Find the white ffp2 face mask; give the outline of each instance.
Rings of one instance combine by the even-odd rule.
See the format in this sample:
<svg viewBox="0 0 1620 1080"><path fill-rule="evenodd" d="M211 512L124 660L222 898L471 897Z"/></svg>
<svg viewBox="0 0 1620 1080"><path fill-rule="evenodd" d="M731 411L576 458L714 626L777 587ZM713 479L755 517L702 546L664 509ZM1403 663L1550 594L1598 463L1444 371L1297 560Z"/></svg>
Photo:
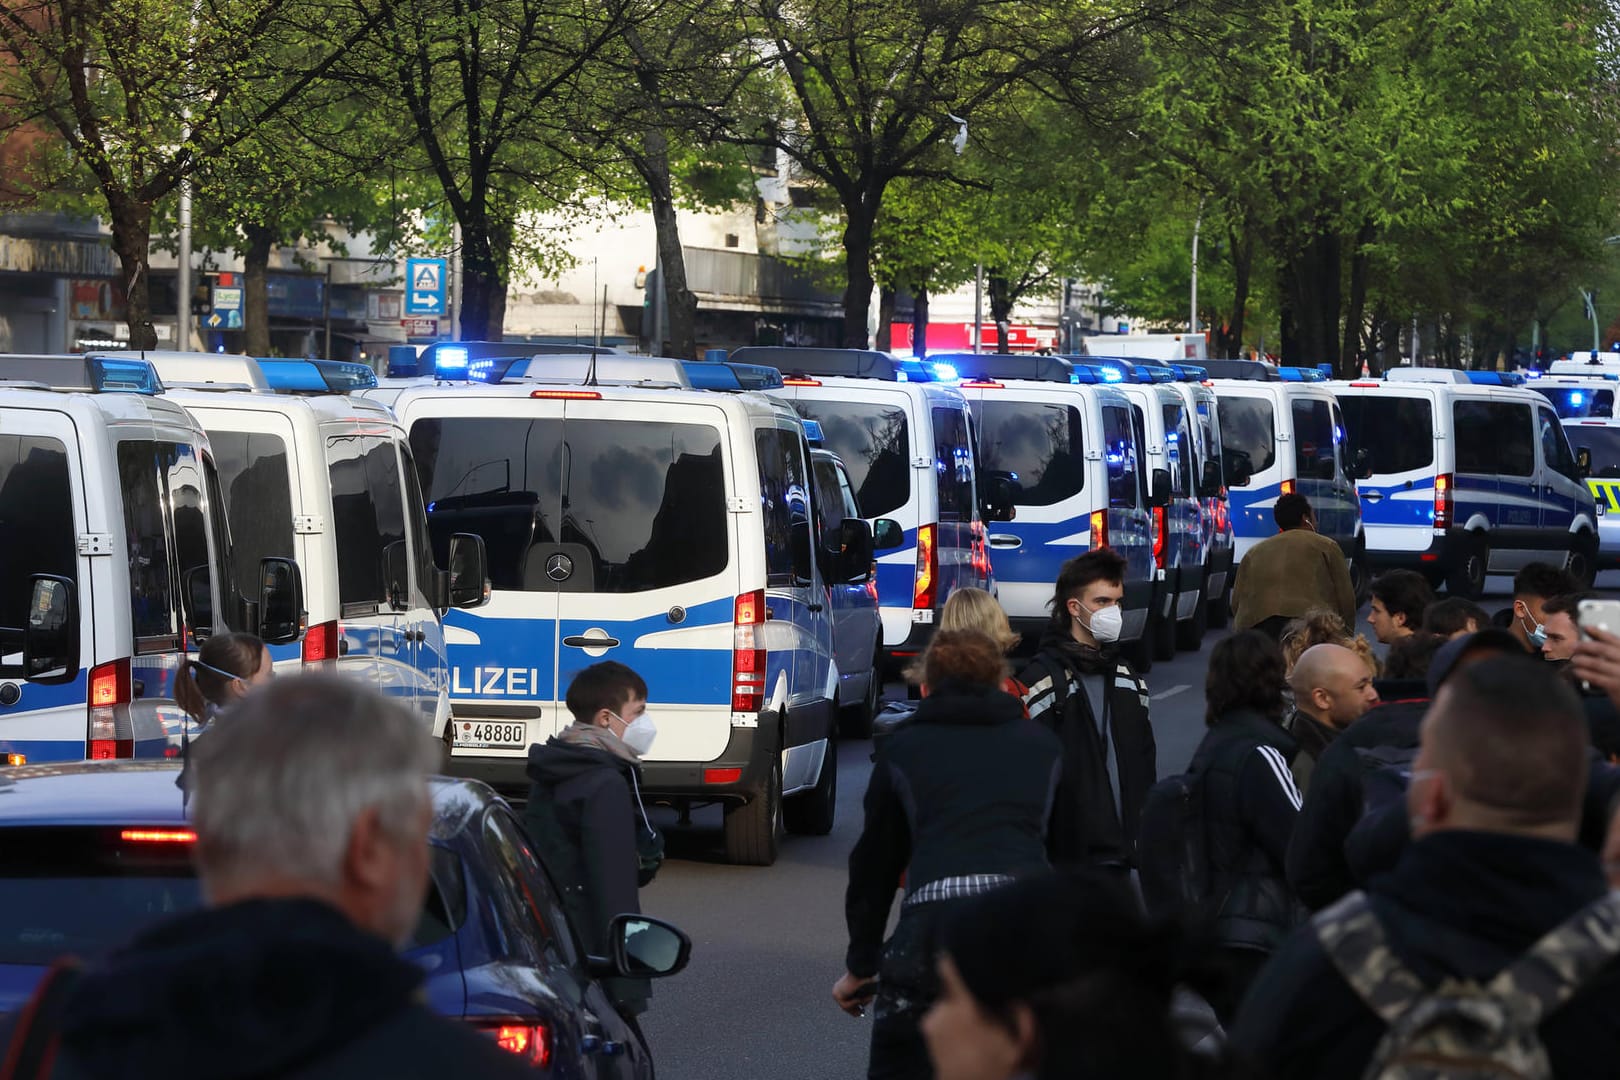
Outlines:
<svg viewBox="0 0 1620 1080"><path fill-rule="evenodd" d="M653 744L657 736L657 726L648 714L644 712L628 725L622 737L623 742L638 755L645 755Z"/></svg>
<svg viewBox="0 0 1620 1080"><path fill-rule="evenodd" d="M1117 642L1122 631L1123 618L1122 609L1116 604L1094 610L1086 608L1084 604L1076 601L1078 606L1090 616L1086 627L1094 638L1102 645Z"/></svg>

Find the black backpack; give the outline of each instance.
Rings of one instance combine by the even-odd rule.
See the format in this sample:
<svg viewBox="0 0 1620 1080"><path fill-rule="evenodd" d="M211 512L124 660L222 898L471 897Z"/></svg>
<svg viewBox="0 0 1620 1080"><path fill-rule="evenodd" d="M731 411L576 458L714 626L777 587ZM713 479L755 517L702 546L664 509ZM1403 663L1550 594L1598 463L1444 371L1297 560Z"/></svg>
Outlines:
<svg viewBox="0 0 1620 1080"><path fill-rule="evenodd" d="M1192 919L1207 909L1213 881L1203 803L1203 773L1191 770L1162 779L1148 789L1140 813L1138 852L1140 886L1146 908L1151 916Z"/></svg>

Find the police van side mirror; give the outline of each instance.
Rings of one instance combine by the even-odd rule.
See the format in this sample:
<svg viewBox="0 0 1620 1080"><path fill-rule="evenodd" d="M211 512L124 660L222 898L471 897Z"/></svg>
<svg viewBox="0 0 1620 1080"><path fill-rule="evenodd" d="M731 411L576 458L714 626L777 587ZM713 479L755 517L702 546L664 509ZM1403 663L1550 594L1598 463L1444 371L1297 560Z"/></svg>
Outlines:
<svg viewBox="0 0 1620 1080"><path fill-rule="evenodd" d="M71 580L56 575L35 574L29 580L30 591L23 637L23 670L26 681L49 684L69 682L77 677L79 661L79 616L75 586Z"/></svg>
<svg viewBox="0 0 1620 1080"><path fill-rule="evenodd" d="M873 542L874 550L879 552L897 549L904 545L904 531L898 522L888 518L876 518L873 523Z"/></svg>
<svg viewBox="0 0 1620 1080"><path fill-rule="evenodd" d="M678 973L686 967L691 954L691 939L682 931L669 922L643 915L619 914L610 921L607 939L612 954L606 958L591 957L588 965L596 975L643 979L667 977Z"/></svg>
<svg viewBox="0 0 1620 1080"><path fill-rule="evenodd" d="M1351 460L1351 475L1353 479L1360 480L1369 479L1373 473L1373 460L1371 450L1364 448L1355 451Z"/></svg>
<svg viewBox="0 0 1620 1080"><path fill-rule="evenodd" d="M871 577L874 548L872 527L862 519L846 518L837 529L830 532L827 548L829 572L828 576L831 581L846 584L865 584Z"/></svg>
<svg viewBox="0 0 1620 1080"><path fill-rule="evenodd" d="M981 503L980 514L982 521L1012 521L1016 515L1017 484L1007 472L990 472L983 476L984 493Z"/></svg>
<svg viewBox="0 0 1620 1080"><path fill-rule="evenodd" d="M293 560L281 557L265 557L260 562L260 586L257 610L257 634L268 644L285 644L298 641L302 635L306 614L304 608L300 570Z"/></svg>
<svg viewBox="0 0 1620 1080"><path fill-rule="evenodd" d="M1592 454L1589 447L1579 447L1576 451L1575 457L1576 463L1576 478L1583 480L1591 476L1592 468Z"/></svg>
<svg viewBox="0 0 1620 1080"><path fill-rule="evenodd" d="M1219 495L1222 484L1222 467L1219 459L1212 458L1205 461L1203 465L1200 488L1200 494L1204 497L1214 497Z"/></svg>
<svg viewBox="0 0 1620 1080"><path fill-rule="evenodd" d="M1229 450L1223 462L1226 485L1230 487L1245 487L1252 480L1254 472L1250 455L1246 451Z"/></svg>
<svg viewBox="0 0 1620 1080"><path fill-rule="evenodd" d="M484 540L479 534L457 533L450 536L449 555L449 569L446 576L444 592L445 608L469 608L481 606L489 600L488 561Z"/></svg>
<svg viewBox="0 0 1620 1080"><path fill-rule="evenodd" d="M1160 468L1152 470L1149 497L1149 503L1151 507L1159 508L1168 506L1171 500L1172 482L1169 470Z"/></svg>

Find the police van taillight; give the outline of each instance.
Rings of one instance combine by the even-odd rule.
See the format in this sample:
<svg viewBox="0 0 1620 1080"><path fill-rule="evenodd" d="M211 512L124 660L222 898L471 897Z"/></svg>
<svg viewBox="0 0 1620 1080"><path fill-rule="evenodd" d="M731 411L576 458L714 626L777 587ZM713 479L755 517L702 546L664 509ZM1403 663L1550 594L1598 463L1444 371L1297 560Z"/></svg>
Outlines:
<svg viewBox="0 0 1620 1080"><path fill-rule="evenodd" d="M338 659L340 649L340 638L339 623L335 620L309 627L306 631L302 643L302 660L304 664L314 664Z"/></svg>
<svg viewBox="0 0 1620 1080"><path fill-rule="evenodd" d="M94 666L89 673L87 755L92 761L134 757L133 729L128 714L132 696L131 660L127 657Z"/></svg>
<svg viewBox="0 0 1620 1080"><path fill-rule="evenodd" d="M1156 569L1166 569L1167 541L1167 515L1164 507L1154 507L1153 512L1153 518L1154 528L1152 548Z"/></svg>
<svg viewBox="0 0 1620 1080"><path fill-rule="evenodd" d="M1442 529L1450 527L1454 513L1453 488L1453 474L1438 474L1435 480L1433 512L1433 524L1435 528Z"/></svg>
<svg viewBox="0 0 1620 1080"><path fill-rule="evenodd" d="M763 589L736 596L734 613L733 686L732 712L758 712L763 708L766 655L761 634L761 628L766 618L765 595Z"/></svg>
<svg viewBox="0 0 1620 1080"><path fill-rule="evenodd" d="M1107 511L1098 510L1090 513L1090 550L1099 550L1108 547Z"/></svg>
<svg viewBox="0 0 1620 1080"><path fill-rule="evenodd" d="M937 592L938 562L936 543L936 525L924 524L919 527L917 535L917 549L913 609L930 609L934 607Z"/></svg>

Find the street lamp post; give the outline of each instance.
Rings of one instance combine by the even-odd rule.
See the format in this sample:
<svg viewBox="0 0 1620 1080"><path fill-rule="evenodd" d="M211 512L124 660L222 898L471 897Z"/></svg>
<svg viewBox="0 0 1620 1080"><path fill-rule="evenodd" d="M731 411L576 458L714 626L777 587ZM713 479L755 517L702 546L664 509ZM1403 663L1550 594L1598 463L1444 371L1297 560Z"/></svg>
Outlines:
<svg viewBox="0 0 1620 1080"><path fill-rule="evenodd" d="M1195 336L1198 332L1198 255L1202 210L1205 201L1201 198L1195 221L1191 247L1191 273L1189 333Z"/></svg>

